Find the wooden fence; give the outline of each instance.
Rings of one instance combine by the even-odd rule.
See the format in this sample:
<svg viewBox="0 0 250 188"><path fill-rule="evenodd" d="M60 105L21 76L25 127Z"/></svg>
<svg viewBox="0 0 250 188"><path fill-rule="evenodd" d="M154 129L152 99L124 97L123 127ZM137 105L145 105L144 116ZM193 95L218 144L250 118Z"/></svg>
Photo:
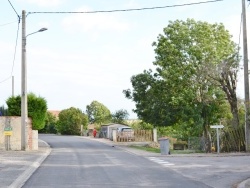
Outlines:
<svg viewBox="0 0 250 188"><path fill-rule="evenodd" d="M222 128L221 133L220 139L221 145L220 143L221 151L224 152L238 152L245 151L245 128L242 126L241 126L237 128L228 128L224 130Z"/></svg>
<svg viewBox="0 0 250 188"><path fill-rule="evenodd" d="M220 132L220 151L223 152L240 152L245 151L245 130L244 126L241 126L237 128L232 128L227 127L219 130ZM208 140L207 140L203 137L197 138L199 137L194 137L196 138L189 138L188 143L188 148L192 150L201 150L205 151L207 146ZM217 141L216 130L214 130L211 132L212 138L211 143L216 149L217 152Z"/></svg>
<svg viewBox="0 0 250 188"><path fill-rule="evenodd" d="M127 132L125 135L124 135L117 133L117 142L140 142L153 141L153 131L151 130L134 130L133 132L128 134Z"/></svg>

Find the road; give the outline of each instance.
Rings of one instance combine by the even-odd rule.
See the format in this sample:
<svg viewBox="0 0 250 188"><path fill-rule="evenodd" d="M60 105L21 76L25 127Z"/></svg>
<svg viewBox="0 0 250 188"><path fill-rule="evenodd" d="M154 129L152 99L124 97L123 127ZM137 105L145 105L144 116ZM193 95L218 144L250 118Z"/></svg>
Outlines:
<svg viewBox="0 0 250 188"><path fill-rule="evenodd" d="M212 187L221 187L219 188L226 187L224 188L232 187L236 187L237 184L249 178L250 176L250 156L235 156L227 157L222 157L166 157L148 157L148 159L162 165L166 168L173 170L181 175L181 176L196 180Z"/></svg>
<svg viewBox="0 0 250 188"><path fill-rule="evenodd" d="M39 139L46 141L52 148L51 153L43 163L24 185L23 188L34 187L54 187L66 188L71 187L112 188L127 187L131 188L142 187L180 187L201 188L212 187L205 183L197 180L197 179L184 175L177 171L163 166L162 163L157 162L147 157L135 155L115 147L91 140L85 139L81 137L48 135L39 135Z"/></svg>

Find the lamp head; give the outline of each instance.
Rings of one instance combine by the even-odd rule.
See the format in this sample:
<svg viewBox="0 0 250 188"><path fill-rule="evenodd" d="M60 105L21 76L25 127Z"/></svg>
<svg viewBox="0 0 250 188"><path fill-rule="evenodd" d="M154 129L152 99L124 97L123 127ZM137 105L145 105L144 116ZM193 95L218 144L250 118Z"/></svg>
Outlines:
<svg viewBox="0 0 250 188"><path fill-rule="evenodd" d="M40 28L42 29L38 30L38 32L42 32L47 30L47 28Z"/></svg>

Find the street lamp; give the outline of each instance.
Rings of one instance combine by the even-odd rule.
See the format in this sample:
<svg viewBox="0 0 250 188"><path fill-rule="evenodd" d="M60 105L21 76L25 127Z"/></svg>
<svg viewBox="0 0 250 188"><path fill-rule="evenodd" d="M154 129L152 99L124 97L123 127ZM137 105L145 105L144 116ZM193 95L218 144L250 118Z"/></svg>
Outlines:
<svg viewBox="0 0 250 188"><path fill-rule="evenodd" d="M48 29L46 28L42 28L39 30L30 34L26 35L26 13L24 9L22 12L22 57L21 76L21 148L22 150L26 150L26 128L28 120L27 97L27 73L26 54L26 38L30 35L40 32L46 31Z"/></svg>

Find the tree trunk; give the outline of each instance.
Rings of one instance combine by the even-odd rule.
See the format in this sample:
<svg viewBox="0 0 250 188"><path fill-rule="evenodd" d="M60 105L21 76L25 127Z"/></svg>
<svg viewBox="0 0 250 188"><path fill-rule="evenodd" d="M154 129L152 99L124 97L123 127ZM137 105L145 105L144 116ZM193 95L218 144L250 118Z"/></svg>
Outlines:
<svg viewBox="0 0 250 188"><path fill-rule="evenodd" d="M211 135L209 131L209 126L204 124L204 128L203 135L205 139L205 152L207 153L211 153Z"/></svg>
<svg viewBox="0 0 250 188"><path fill-rule="evenodd" d="M236 86L236 76L237 76L236 72L230 71L226 71L221 73L221 78L219 82L220 82L221 86L227 97L228 101L230 105L231 112L233 116L232 125L235 128L239 127L239 122L238 107L237 103Z"/></svg>

